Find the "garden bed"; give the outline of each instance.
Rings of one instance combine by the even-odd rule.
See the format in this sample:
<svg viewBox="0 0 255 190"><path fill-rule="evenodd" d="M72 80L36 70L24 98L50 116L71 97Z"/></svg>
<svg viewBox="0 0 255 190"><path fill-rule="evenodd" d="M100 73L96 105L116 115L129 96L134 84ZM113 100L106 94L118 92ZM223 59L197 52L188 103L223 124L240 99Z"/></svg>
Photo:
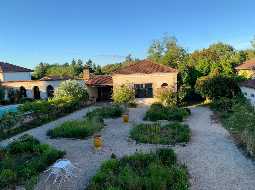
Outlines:
<svg viewBox="0 0 255 190"><path fill-rule="evenodd" d="M140 124L136 126L132 129L130 133L130 137L140 143L162 144L170 144L172 145L178 143L186 143L189 141L190 137L190 130L188 126L188 125L178 123L174 123L168 124L162 126L158 123L155 123L151 124Z"/></svg>
<svg viewBox="0 0 255 190"><path fill-rule="evenodd" d="M255 155L255 116L254 107L243 97L237 97L232 99L222 98L218 100L213 101L210 106L214 110L216 114L220 119L224 127L229 130L230 134L235 138L236 143L245 149L248 153L250 155L254 157Z"/></svg>
<svg viewBox="0 0 255 190"><path fill-rule="evenodd" d="M0 149L0 189L11 188L15 189L16 185L24 185L26 189L32 189L33 185L36 183L38 175L57 160L63 157L65 152L59 151L53 148L46 144L42 144L31 136L27 135L24 135L15 141L10 144L5 148Z"/></svg>
<svg viewBox="0 0 255 190"><path fill-rule="evenodd" d="M19 107L17 112L13 113L7 113L3 115L0 119L0 141L10 137L14 135L28 130L39 126L67 115L73 112L82 108L84 108L89 105L84 102L67 99L61 99L57 100L50 100L52 101L42 100L25 103Z"/></svg>
<svg viewBox="0 0 255 190"><path fill-rule="evenodd" d="M59 137L68 138L83 139L92 135L96 132L100 131L104 126L104 122L103 121L104 118L113 118L120 117L123 111L122 111L121 107L116 105L111 105L113 106L107 106L100 108L98 108L88 113L87 114L84 119L75 121L68 121L55 128L48 131L46 134L52 138L57 138Z"/></svg>
<svg viewBox="0 0 255 190"><path fill-rule="evenodd" d="M92 117L94 118L89 118L81 120L75 121L69 121L65 122L59 126L55 128L48 131L47 134L49 136L52 138L59 138L57 137L70 138L83 139L94 134L94 133L100 131L103 127L104 125L103 120L97 117Z"/></svg>
<svg viewBox="0 0 255 190"><path fill-rule="evenodd" d="M92 179L86 190L153 190L188 190L189 188L187 171L184 167L177 164L176 159L176 155L172 149L160 149L153 153L137 153L131 156L126 156L120 159L121 160L113 159L105 162L97 173Z"/></svg>
<svg viewBox="0 0 255 190"><path fill-rule="evenodd" d="M176 121L183 121L183 119L189 115L190 115L190 111L188 108L174 107L168 107L158 103L154 103L156 104L152 104L148 111L147 111L144 119L146 120L153 121L161 120Z"/></svg>

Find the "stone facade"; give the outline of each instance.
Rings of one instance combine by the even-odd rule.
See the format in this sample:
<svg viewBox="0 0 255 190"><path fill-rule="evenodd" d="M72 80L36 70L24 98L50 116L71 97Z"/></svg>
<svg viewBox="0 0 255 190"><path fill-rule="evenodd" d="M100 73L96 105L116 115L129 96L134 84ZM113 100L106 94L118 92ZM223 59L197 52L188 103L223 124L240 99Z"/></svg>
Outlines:
<svg viewBox="0 0 255 190"><path fill-rule="evenodd" d="M157 95L161 88L170 88L174 90L172 91L177 91L177 72L173 72L171 73L156 73L146 74L140 73L130 74L124 75L126 74L114 74L112 75L113 83L113 88L125 84L130 84L133 88L135 84L146 84L150 83L152 84L153 96L152 98L137 98L137 102L146 104L150 104L156 101L157 101Z"/></svg>
<svg viewBox="0 0 255 190"><path fill-rule="evenodd" d="M48 97L47 89L50 85L54 91L59 85L62 82L66 80L54 80L50 81L38 80L28 80L26 81L12 81L2 82L2 86L3 86L7 89L6 92L6 99L7 97L7 92L8 88L19 89L22 87L26 89L26 94L28 98L34 98L34 91L35 87L38 87L40 92L40 98L45 99L49 98ZM84 80L80 79L82 80L78 80L82 85L86 85L84 84Z"/></svg>

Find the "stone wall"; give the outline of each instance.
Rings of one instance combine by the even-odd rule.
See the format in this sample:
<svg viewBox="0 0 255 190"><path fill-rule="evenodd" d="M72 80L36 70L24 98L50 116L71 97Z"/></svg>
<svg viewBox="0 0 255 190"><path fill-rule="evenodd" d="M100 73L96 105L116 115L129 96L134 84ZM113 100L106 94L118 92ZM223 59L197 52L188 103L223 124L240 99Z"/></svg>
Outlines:
<svg viewBox="0 0 255 190"><path fill-rule="evenodd" d="M48 98L47 93L47 88L50 84L54 89L54 90L58 87L60 83L64 81L64 80L45 81L35 80L28 80L26 81L14 81L2 82L2 84L5 88L9 89L8 88L20 89L20 87L24 87L26 89L27 97L30 98L34 98L33 94L33 90L36 85L38 87L40 91L40 95L42 99L46 99ZM84 80L78 80L82 85L86 85L84 83ZM6 99L7 97L7 90L6 92Z"/></svg>
<svg viewBox="0 0 255 190"><path fill-rule="evenodd" d="M157 93L158 89L161 89L163 84L163 86L167 84L168 89L169 88L173 88L173 91L177 91L177 74L179 73L175 72L177 73L163 73L143 74L138 74L140 73L134 74L130 74L126 75L122 74L115 74L112 76L113 80L113 88L114 88L123 84L128 84L133 86L135 84L139 84L152 83L152 85L154 97L151 99L148 98L149 101L146 101L146 98L140 99L136 101L139 101L148 102L148 105L149 104L158 100L157 99L155 96Z"/></svg>

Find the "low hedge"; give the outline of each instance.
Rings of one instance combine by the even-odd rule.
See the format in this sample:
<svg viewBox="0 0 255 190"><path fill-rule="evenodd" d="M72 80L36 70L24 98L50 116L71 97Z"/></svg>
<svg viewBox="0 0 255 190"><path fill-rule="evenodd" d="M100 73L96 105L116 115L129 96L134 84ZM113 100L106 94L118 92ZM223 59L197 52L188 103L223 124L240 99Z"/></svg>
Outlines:
<svg viewBox="0 0 255 190"><path fill-rule="evenodd" d="M28 102L18 107L18 111L14 113L7 113L0 117L0 140L8 138L14 135L22 132L39 126L46 123L54 120L60 117L62 117L74 111L86 106L87 103L68 98L63 98L61 99L39 100L38 101Z"/></svg>
<svg viewBox="0 0 255 190"><path fill-rule="evenodd" d="M189 190L188 177L186 169L182 166L178 165L176 161L176 155L172 149L159 149L154 153L136 153L131 156L126 156L120 159L121 160L113 159L109 160L103 163L100 170L97 173L92 179L90 183L86 189L89 190L151 190Z"/></svg>
<svg viewBox="0 0 255 190"><path fill-rule="evenodd" d="M153 103L147 112L146 111L145 118L143 119L153 121L161 120L176 121L183 121L183 119L189 115L190 115L190 111L188 108L174 107L168 107L161 105L163 104L156 103L154 105Z"/></svg>
<svg viewBox="0 0 255 190"><path fill-rule="evenodd" d="M123 112L123 110L120 106L116 104L117 105L113 104L115 105L106 106L99 108L97 108L90 112L86 114L86 117L92 118L90 117L110 118L116 118L121 116Z"/></svg>
<svg viewBox="0 0 255 190"><path fill-rule="evenodd" d="M24 135L10 144L5 148L0 149L0 189L9 188L14 188L18 185L23 185L27 186L27 185L31 186L31 182L35 183L38 175L57 160L64 156L64 152L55 149L46 144L42 144L36 139L29 135Z"/></svg>
<svg viewBox="0 0 255 190"><path fill-rule="evenodd" d="M121 107L117 105L112 105L110 106L106 106L99 108L97 108L92 111L87 113L84 119L80 120L70 121L65 122L61 125L55 128L48 131L46 134L52 138L64 137L65 138L74 138L83 139L94 134L96 132L100 131L104 126L103 118L113 118L120 117L123 111Z"/></svg>
<svg viewBox="0 0 255 190"><path fill-rule="evenodd" d="M132 129L130 133L130 137L138 142L142 143L163 144L187 143L189 141L190 137L190 130L188 126L183 124L178 123L174 123L161 126L159 123L154 123L152 124L140 124L136 126Z"/></svg>
<svg viewBox="0 0 255 190"><path fill-rule="evenodd" d="M92 117L92 118L83 119L83 120L72 121L68 121L57 127L48 131L47 134L49 136L52 138L62 137L67 138L74 138L83 139L94 134L95 132L100 131L103 127L104 124L101 118L96 117Z"/></svg>

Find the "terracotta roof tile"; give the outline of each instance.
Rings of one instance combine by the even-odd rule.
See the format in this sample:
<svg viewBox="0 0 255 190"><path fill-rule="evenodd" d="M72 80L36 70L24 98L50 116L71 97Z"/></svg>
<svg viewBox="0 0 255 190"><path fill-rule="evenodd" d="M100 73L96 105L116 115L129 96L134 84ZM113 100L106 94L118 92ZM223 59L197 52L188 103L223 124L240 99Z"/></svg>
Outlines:
<svg viewBox="0 0 255 190"><path fill-rule="evenodd" d="M93 77L85 82L87 85L96 86L112 86L112 83L113 85L112 77L108 75L93 75L95 76L91 76Z"/></svg>
<svg viewBox="0 0 255 190"><path fill-rule="evenodd" d="M254 88L255 90L255 79L251 79L253 80L248 80L240 83L240 86L242 86L250 88Z"/></svg>
<svg viewBox="0 0 255 190"><path fill-rule="evenodd" d="M33 72L33 70L22 67L15 65L7 63L1 62L0 63L0 72Z"/></svg>
<svg viewBox="0 0 255 190"><path fill-rule="evenodd" d="M252 60L249 60L240 65L236 67L234 68L238 70L247 69L255 69L255 59L250 59Z"/></svg>
<svg viewBox="0 0 255 190"><path fill-rule="evenodd" d="M146 74L157 73L168 73L177 72L177 70L173 68L160 64L155 63L149 60L141 60L143 61L138 61L138 62L133 64L119 69L112 74L125 74L142 73Z"/></svg>

